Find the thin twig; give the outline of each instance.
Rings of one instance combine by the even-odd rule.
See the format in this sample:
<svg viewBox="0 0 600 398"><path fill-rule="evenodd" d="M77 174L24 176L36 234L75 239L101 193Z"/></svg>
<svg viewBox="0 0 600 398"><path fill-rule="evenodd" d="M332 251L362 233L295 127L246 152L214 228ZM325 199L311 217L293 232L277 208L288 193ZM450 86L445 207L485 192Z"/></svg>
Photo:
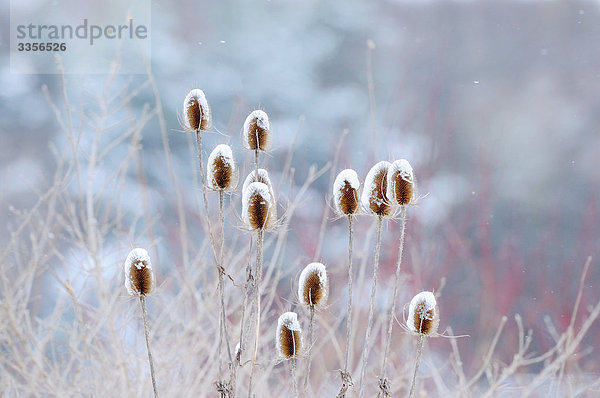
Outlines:
<svg viewBox="0 0 600 398"><path fill-rule="evenodd" d="M359 386L359 398L363 397L364 378L365 374L369 349L369 343L374 313L374 305L376 290L378 269L379 267L379 258L381 245L382 223L383 217L378 215L377 220L376 243L375 249L373 274L371 294L370 298L368 322L366 332L362 357L362 362Z"/></svg>
<svg viewBox="0 0 600 398"><path fill-rule="evenodd" d="M255 295L254 299L255 303L255 309L256 319L254 348L252 357L249 384L248 397L252 398L253 379L256 363L256 361L260 328L260 281L262 277L262 270L264 235L264 229L258 229L257 234L256 268L254 280L255 291Z"/></svg>
<svg viewBox="0 0 600 398"><path fill-rule="evenodd" d="M308 350L307 367L302 394L302 396L305 396L308 385L309 377L310 377L311 361L312 354L313 340L314 315L315 309L313 303L310 306L310 321L309 325L308 344Z"/></svg>
<svg viewBox="0 0 600 398"><path fill-rule="evenodd" d="M148 356L150 367L152 383L155 398L158 398L157 384L156 382L154 366L151 351L149 337L149 330L147 318L147 314L145 300L145 296L140 294L140 301L144 326L146 343Z"/></svg>
<svg viewBox="0 0 600 398"><path fill-rule="evenodd" d="M413 398L412 397L414 393L414 389L416 382L416 378L418 371L422 354L425 337L425 335L421 334L418 335L417 349L415 361L415 366L412 380L409 394L409 398Z"/></svg>
<svg viewBox="0 0 600 398"><path fill-rule="evenodd" d="M353 240L353 215L349 214L347 217L348 223L348 290L347 307L346 330L346 342L345 359L343 371L340 369L340 374L342 381L342 386L337 396L341 398L345 396L345 393L349 386L353 384L350 374L348 371L351 336L352 326L351 328L352 310L352 277L353 272L352 268L353 262L352 263Z"/></svg>

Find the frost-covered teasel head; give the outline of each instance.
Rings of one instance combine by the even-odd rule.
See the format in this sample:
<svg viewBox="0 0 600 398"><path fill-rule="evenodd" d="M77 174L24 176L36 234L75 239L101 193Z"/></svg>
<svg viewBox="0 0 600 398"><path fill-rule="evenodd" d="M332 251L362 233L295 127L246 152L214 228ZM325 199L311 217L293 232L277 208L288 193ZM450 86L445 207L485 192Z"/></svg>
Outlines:
<svg viewBox="0 0 600 398"><path fill-rule="evenodd" d="M431 335L436 333L439 323L439 311L434 294L428 291L423 291L414 296L409 305L409 312L407 320L407 327L411 332L424 335Z"/></svg>
<svg viewBox="0 0 600 398"><path fill-rule="evenodd" d="M391 202L387 199L387 175L391 164L386 161L381 161L372 167L365 178L361 200L361 205L364 211L370 214L381 216L387 216L392 215L394 209Z"/></svg>
<svg viewBox="0 0 600 398"><path fill-rule="evenodd" d="M262 229L266 229L272 226L274 222L271 218L271 209L274 205L270 191L268 186L261 182L252 182L243 190L242 197L242 219L248 228L255 230Z"/></svg>
<svg viewBox="0 0 600 398"><path fill-rule="evenodd" d="M244 123L243 134L244 147L251 150L267 151L270 139L271 127L268 116L263 110L255 110L248 115Z"/></svg>
<svg viewBox="0 0 600 398"><path fill-rule="evenodd" d="M349 215L356 214L359 209L359 193L360 183L357 173L351 169L343 170L337 175L333 185L333 199L336 212L340 215Z"/></svg>
<svg viewBox="0 0 600 398"><path fill-rule="evenodd" d="M302 304L309 306L320 307L324 306L326 304L328 295L328 280L326 268L322 263L314 262L307 265L300 274L298 289L298 296Z"/></svg>
<svg viewBox="0 0 600 398"><path fill-rule="evenodd" d="M286 312L279 317L278 322L275 339L279 356L285 359L297 358L302 349L301 327L298 321L297 314L293 312Z"/></svg>
<svg viewBox="0 0 600 398"><path fill-rule="evenodd" d="M203 91L199 89L193 89L186 95L183 105L183 123L186 130L198 131L199 130L209 130L212 125L211 111Z"/></svg>
<svg viewBox="0 0 600 398"><path fill-rule="evenodd" d="M416 182L412 168L409 162L404 159L400 159L393 162L390 167L387 174L387 197L393 204L402 206L410 204L413 202L416 195Z"/></svg>
<svg viewBox="0 0 600 398"><path fill-rule="evenodd" d="M273 224L277 219L277 209L275 195L273 187L268 173L266 169L258 169L258 176L256 179L255 174L256 174L254 170L250 172L243 183L242 194L252 182L259 182L263 183L268 186L273 206L271 206L270 211L269 217Z"/></svg>
<svg viewBox="0 0 600 398"><path fill-rule="evenodd" d="M214 190L231 191L237 186L238 180L238 171L233 157L231 148L227 145L221 144L216 146L209 156L207 165L208 173L208 187Z"/></svg>
<svg viewBox="0 0 600 398"><path fill-rule="evenodd" d="M141 248L135 248L129 252L124 264L125 282L125 286L129 294L135 296L144 296L151 293L155 284L150 258L146 250Z"/></svg>

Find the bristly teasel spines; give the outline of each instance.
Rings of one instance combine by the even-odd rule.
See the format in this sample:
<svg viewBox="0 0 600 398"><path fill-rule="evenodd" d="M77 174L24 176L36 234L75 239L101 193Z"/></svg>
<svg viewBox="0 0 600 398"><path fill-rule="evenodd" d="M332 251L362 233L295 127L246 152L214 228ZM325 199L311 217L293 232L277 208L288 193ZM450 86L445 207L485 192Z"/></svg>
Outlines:
<svg viewBox="0 0 600 398"><path fill-rule="evenodd" d="M272 226L275 221L271 219L271 209L273 205L271 193L268 186L266 184L259 182L252 182L243 190L242 205L242 218L247 227L254 230L263 230Z"/></svg>
<svg viewBox="0 0 600 398"><path fill-rule="evenodd" d="M328 296L328 280L326 268L322 263L315 262L307 265L300 274L298 290L298 296L301 303L308 306L322 307L326 304Z"/></svg>
<svg viewBox="0 0 600 398"><path fill-rule="evenodd" d="M154 288L155 283L150 258L146 250L141 248L135 248L129 252L129 253L124 264L125 282L125 286L129 294L134 296L147 295L151 293Z"/></svg>
<svg viewBox="0 0 600 398"><path fill-rule="evenodd" d="M209 188L213 190L228 191L232 191L237 186L238 180L238 172L232 152L231 148L227 145L223 144L219 144L214 148L209 157L207 166L208 172L208 176L207 183Z"/></svg>
<svg viewBox="0 0 600 398"><path fill-rule="evenodd" d="M381 161L373 166L368 173L365 179L361 200L361 205L364 211L370 214L384 217L392 215L394 209L391 202L387 196L387 175L391 164L386 161Z"/></svg>
<svg viewBox="0 0 600 398"><path fill-rule="evenodd" d="M408 205L414 202L416 195L416 181L412 167L406 159L400 159L393 162L390 167L387 174L387 198L395 205L399 205L401 206Z"/></svg>
<svg viewBox="0 0 600 398"><path fill-rule="evenodd" d="M301 330L296 313L292 312L286 312L279 317L276 335L277 349L280 357L287 359L297 358L302 349L302 343Z"/></svg>
<svg viewBox="0 0 600 398"><path fill-rule="evenodd" d="M439 311L434 293L427 291L423 291L413 297L409 306L409 312L407 320L407 328L413 333L430 336L436 333L439 323Z"/></svg>
<svg viewBox="0 0 600 398"><path fill-rule="evenodd" d="M333 185L333 199L336 212L341 215L349 215L356 214L359 209L359 196L360 182L357 173L351 169L343 170L337 175Z"/></svg>
<svg viewBox="0 0 600 398"><path fill-rule="evenodd" d="M243 137L244 147L251 150L266 151L269 147L271 128L270 122L267 113L261 110L253 110L247 117L244 123L243 132Z"/></svg>
<svg viewBox="0 0 600 398"><path fill-rule="evenodd" d="M185 97L183 105L183 123L185 129L194 131L205 130L209 130L212 126L212 120L211 111L204 93L201 89L192 89Z"/></svg>

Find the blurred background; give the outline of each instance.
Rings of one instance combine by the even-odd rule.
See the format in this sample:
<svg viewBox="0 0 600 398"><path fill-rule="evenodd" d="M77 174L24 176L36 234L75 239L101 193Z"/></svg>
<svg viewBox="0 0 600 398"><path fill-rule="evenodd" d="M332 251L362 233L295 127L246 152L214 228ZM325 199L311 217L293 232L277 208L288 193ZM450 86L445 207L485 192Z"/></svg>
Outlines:
<svg viewBox="0 0 600 398"><path fill-rule="evenodd" d="M201 230L191 137L182 133L178 118L187 90L202 87L213 109L214 131L205 137L205 156L218 143L230 143L241 164L244 178L252 155L242 150L240 134L244 118L258 107L269 113L273 129L273 149L265 158L277 191L285 159L293 152L292 166L295 170L290 192L297 192L313 164L320 168L333 161L337 146L342 140L335 171L353 167L362 179L378 160L409 159L416 173L421 200L409 210L404 267L408 289L400 293L403 304L421 290L440 289L441 330L450 325L455 333L471 335L458 341L467 367L480 359L503 316L523 315L525 326L534 330L534 352L555 345L548 324L563 332L570 320L582 269L588 255L594 257L582 298L581 315L598 300L600 233L600 5L598 1L348 1L342 2L278 0L245 2L226 0L215 2L152 3L152 83L143 75L64 75L10 75L8 67L8 13L5 5L0 36L3 62L0 78L0 222L3 247L18 225L17 216L30 209L50 186L58 161L71 146L55 116L63 119L71 109L82 148L91 148L97 115L108 115L102 142L114 142L122 127L148 117L140 132L140 150L159 249L159 275L182 263L175 191L179 189L190 232ZM288 298L291 281L318 250L320 224L331 191L329 170L311 186L305 204L294 215L289 227L284 276L277 293ZM331 314L344 310L345 223L330 214L319 258L333 268ZM385 307L396 260L399 224L392 221L385 227L381 271L381 305ZM118 143L102 159L91 179L100 192L128 151L129 141ZM362 215L357 222L357 259L372 255L372 219ZM157 106L162 110L176 179L167 171L160 114L144 112ZM509 361L517 344L516 327L510 327L499 350L500 360ZM119 199L124 215L139 213L139 194ZM103 108L101 98L123 98L133 93L126 106ZM140 182L133 167L121 184L135 193ZM594 352L580 362L585 369L598 372L600 358ZM136 240L125 245L152 243L141 226L132 226ZM600 328L596 325L583 346L600 346ZM52 300L30 307L42 318ZM450 350L448 342L440 338L432 343L440 353ZM83 165L81 180L73 177L66 184L69 190L87 178ZM38 289L51 291L52 279L40 278ZM122 250L106 261L121 264ZM241 223L231 217L228 229ZM118 241L118 230L106 232ZM281 213L288 198L281 195ZM239 194L233 207L239 212Z"/></svg>

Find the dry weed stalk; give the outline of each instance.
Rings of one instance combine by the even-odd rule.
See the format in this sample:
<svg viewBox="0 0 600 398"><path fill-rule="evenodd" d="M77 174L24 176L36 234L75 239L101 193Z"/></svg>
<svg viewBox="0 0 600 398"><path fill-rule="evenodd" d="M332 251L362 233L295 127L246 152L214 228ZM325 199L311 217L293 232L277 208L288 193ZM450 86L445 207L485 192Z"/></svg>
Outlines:
<svg viewBox="0 0 600 398"><path fill-rule="evenodd" d="M301 328L297 318L297 314L293 312L286 312L279 317L278 322L275 339L279 356L285 360L291 360L291 376L294 396L298 397L298 393L296 377L296 359L302 350L302 345Z"/></svg>
<svg viewBox="0 0 600 398"><path fill-rule="evenodd" d="M360 209L359 193L360 187L360 182L357 173L351 169L344 169L337 175L333 185L333 198L335 210L338 215L346 217L348 224L348 292L347 305L346 328L346 341L344 367L340 372L342 380L342 385L337 397L343 398L348 388L353 385L352 379L348 370L349 362L351 334L352 304L352 278L353 274L352 263L353 237L353 219Z"/></svg>
<svg viewBox="0 0 600 398"><path fill-rule="evenodd" d="M377 217L376 242L374 253L374 262L371 293L369 305L369 313L362 356L362 361L359 385L359 398L363 397L364 379L369 351L370 335L373 323L374 309L374 303L376 292L377 280L382 234L382 224L383 218L393 215L393 206L387 197L387 175L391 164L386 161L381 161L372 167L368 173L365 179L364 187L361 198L361 206L366 213Z"/></svg>
<svg viewBox="0 0 600 398"><path fill-rule="evenodd" d="M152 383L155 398L158 398L158 393L152 355L150 346L149 331L145 299L146 295L150 294L154 288L155 282L149 255L145 249L137 248L130 251L124 264L125 282L125 287L130 295L139 297L142 313L145 335L148 357L150 367Z"/></svg>

